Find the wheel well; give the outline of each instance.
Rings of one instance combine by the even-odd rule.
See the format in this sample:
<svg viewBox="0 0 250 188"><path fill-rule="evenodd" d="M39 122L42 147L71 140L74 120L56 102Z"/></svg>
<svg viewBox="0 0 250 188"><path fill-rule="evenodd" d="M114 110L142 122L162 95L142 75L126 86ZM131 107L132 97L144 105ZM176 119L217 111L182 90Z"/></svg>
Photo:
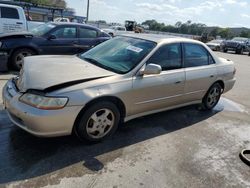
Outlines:
<svg viewBox="0 0 250 188"><path fill-rule="evenodd" d="M35 52L35 54L40 54L37 52L39 51L34 48L29 46L28 47L26 46L21 46L23 47L19 47L12 50L10 54L10 58L12 55L12 54L18 50L23 49L27 49L31 50Z"/></svg>
<svg viewBox="0 0 250 188"><path fill-rule="evenodd" d="M219 83L223 90L224 90L224 88L225 86L223 81L221 80L219 80L214 83Z"/></svg>
<svg viewBox="0 0 250 188"><path fill-rule="evenodd" d="M111 102L117 106L121 116L121 118L120 122L122 123L126 114L126 109L124 104L121 99L118 98L113 96L103 96L105 97L100 97L96 99L92 99L94 100L88 102L81 110L79 114L78 114L74 124L74 128L75 126L80 119L82 114L92 105L96 103L104 101L108 101ZM74 130L73 128L72 132Z"/></svg>

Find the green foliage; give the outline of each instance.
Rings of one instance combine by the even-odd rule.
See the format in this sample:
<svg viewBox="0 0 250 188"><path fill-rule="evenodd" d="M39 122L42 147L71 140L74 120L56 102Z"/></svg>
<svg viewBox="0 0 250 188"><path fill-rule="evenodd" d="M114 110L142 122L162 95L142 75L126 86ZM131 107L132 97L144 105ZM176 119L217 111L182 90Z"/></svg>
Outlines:
<svg viewBox="0 0 250 188"><path fill-rule="evenodd" d="M169 32L186 34L201 35L204 31L206 26L205 24L197 23L192 23L191 19L184 23L180 22L180 21L175 24L174 26L172 25L166 25L163 23L159 23L155 20L146 20L146 21L141 24L144 25L148 25L150 30L159 31Z"/></svg>
<svg viewBox="0 0 250 188"><path fill-rule="evenodd" d="M176 33L186 34L197 35L205 37L211 37L215 38L218 36L227 39L234 37L239 35L237 33L233 32L233 30L229 28L224 28L216 27L212 30L204 24L200 23L194 23L193 24L191 20L186 21L188 22L183 23L179 21L174 25L166 25L163 23L159 23L155 20L147 20L141 24L146 25L148 25L150 30L167 32ZM250 30L246 31L242 31L239 36L243 37L247 37L250 38Z"/></svg>
<svg viewBox="0 0 250 188"><path fill-rule="evenodd" d="M65 0L20 0L23 2L31 3L39 5L43 5L52 6L65 8L66 7L66 3ZM19 2L21 1L18 0L14 0Z"/></svg>
<svg viewBox="0 0 250 188"><path fill-rule="evenodd" d="M243 37L250 38L250 31L243 31L240 33L240 37Z"/></svg>

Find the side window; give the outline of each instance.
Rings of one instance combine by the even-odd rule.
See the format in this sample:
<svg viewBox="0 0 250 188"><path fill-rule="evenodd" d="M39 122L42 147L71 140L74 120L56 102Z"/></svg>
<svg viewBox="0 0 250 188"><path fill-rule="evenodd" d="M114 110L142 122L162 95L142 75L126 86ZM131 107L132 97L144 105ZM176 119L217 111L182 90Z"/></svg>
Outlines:
<svg viewBox="0 0 250 188"><path fill-rule="evenodd" d="M215 64L215 62L212 56L209 54L209 64ZM208 51L208 53L209 53L209 52Z"/></svg>
<svg viewBox="0 0 250 188"><path fill-rule="evenodd" d="M58 38L70 38L68 39L72 38L76 38L76 27L63 27L58 29L52 33L54 35Z"/></svg>
<svg viewBox="0 0 250 188"><path fill-rule="evenodd" d="M19 19L19 15L17 9L13 8L6 7L2 7L0 8L1 10L1 18L15 19Z"/></svg>
<svg viewBox="0 0 250 188"><path fill-rule="evenodd" d="M96 38L97 36L97 31L92 29L82 28L82 26L79 30L79 38Z"/></svg>
<svg viewBox="0 0 250 188"><path fill-rule="evenodd" d="M178 43L174 44L170 44L160 47L150 58L147 63L147 64L151 63L160 65L161 66L163 71L165 70L169 70L181 68L182 66L181 49L181 45Z"/></svg>
<svg viewBox="0 0 250 188"><path fill-rule="evenodd" d="M185 67L193 67L207 65L209 64L209 60L208 53L206 49L200 45L196 44L186 43L184 45L184 63Z"/></svg>

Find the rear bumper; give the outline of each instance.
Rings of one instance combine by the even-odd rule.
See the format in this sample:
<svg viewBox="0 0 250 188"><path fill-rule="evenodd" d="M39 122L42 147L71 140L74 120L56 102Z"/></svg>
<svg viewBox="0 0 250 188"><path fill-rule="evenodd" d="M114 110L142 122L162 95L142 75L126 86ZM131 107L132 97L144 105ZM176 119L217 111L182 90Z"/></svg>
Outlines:
<svg viewBox="0 0 250 188"><path fill-rule="evenodd" d="M224 93L225 93L232 89L235 84L236 80L236 78L232 78L234 79L229 80L224 83L225 84Z"/></svg>

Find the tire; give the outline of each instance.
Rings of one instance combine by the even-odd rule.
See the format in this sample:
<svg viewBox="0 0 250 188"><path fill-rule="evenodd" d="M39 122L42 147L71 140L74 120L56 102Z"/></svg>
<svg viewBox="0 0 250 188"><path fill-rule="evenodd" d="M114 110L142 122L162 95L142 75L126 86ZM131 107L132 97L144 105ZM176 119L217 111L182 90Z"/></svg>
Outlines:
<svg viewBox="0 0 250 188"><path fill-rule="evenodd" d="M110 136L117 130L119 122L120 122L120 114L119 110L116 105L111 102L106 101L108 102L99 102L92 105L87 109L84 113L80 114L80 119L76 122L74 130L76 134L76 135L81 141L84 140L94 142L98 142Z"/></svg>
<svg viewBox="0 0 250 188"><path fill-rule="evenodd" d="M243 54L243 48L242 48L238 50L236 50L236 54Z"/></svg>
<svg viewBox="0 0 250 188"><path fill-rule="evenodd" d="M228 50L224 48L223 51L225 53L227 53Z"/></svg>
<svg viewBox="0 0 250 188"><path fill-rule="evenodd" d="M210 110L214 108L217 104L219 102L222 91L222 88L220 84L218 83L216 83L212 85L209 89L206 94L203 98L202 102L202 106L204 110Z"/></svg>
<svg viewBox="0 0 250 188"><path fill-rule="evenodd" d="M23 60L24 62L24 57L31 56L35 54L36 54L33 50L26 48L22 48L24 49L19 49L13 52L10 58L10 60L12 68L16 70L20 70L22 68Z"/></svg>

